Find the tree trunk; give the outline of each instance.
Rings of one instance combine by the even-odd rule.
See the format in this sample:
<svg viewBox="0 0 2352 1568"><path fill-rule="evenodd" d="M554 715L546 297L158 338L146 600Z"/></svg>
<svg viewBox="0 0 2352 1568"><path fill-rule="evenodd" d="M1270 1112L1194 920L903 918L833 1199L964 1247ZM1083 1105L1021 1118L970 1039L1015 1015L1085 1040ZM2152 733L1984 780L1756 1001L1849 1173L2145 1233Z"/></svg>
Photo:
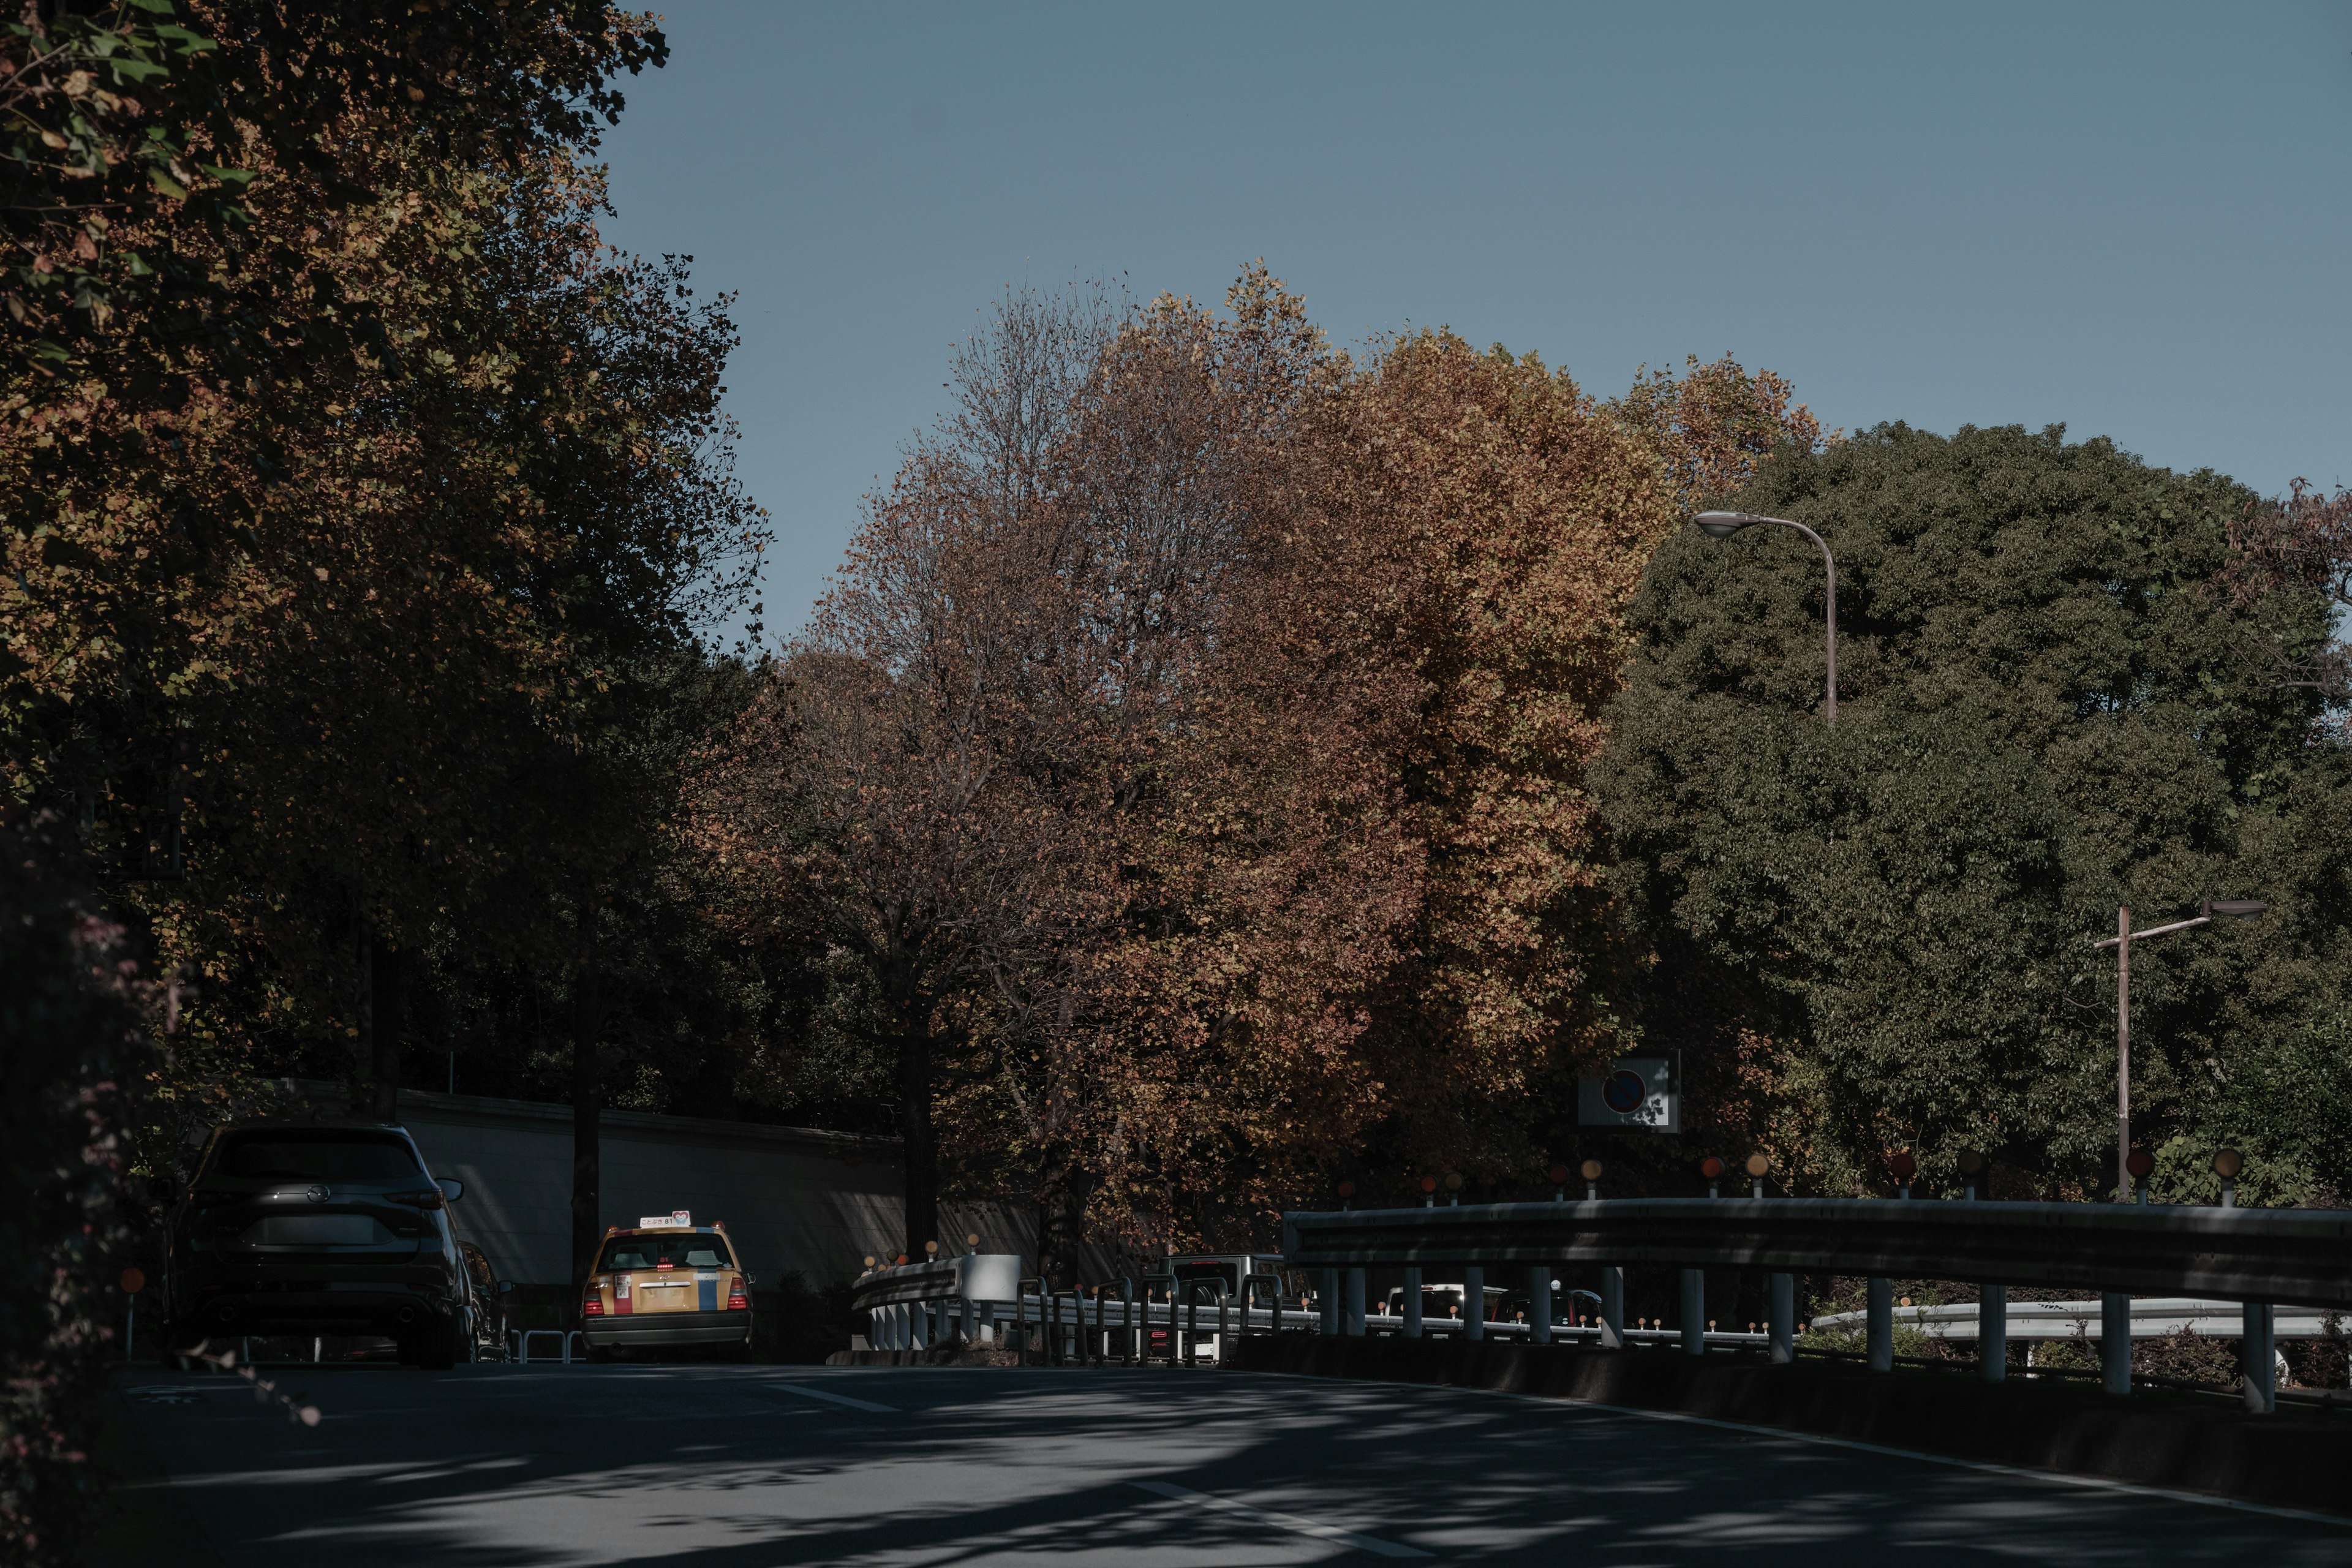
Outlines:
<svg viewBox="0 0 2352 1568"><path fill-rule="evenodd" d="M910 1009L902 1013L898 1048L898 1082L905 1176L905 1253L911 1262L925 1258L924 1243L938 1239L939 1186L937 1138L932 1118L930 1040L924 1018Z"/></svg>
<svg viewBox="0 0 2352 1568"><path fill-rule="evenodd" d="M399 1114L400 1058L402 1040L403 992L400 956L377 937L371 923L362 917L358 925L352 1081L351 1101L354 1116L383 1121L397 1121Z"/></svg>
<svg viewBox="0 0 2352 1568"><path fill-rule="evenodd" d="M572 1210L572 1273L576 1286L591 1273L602 1236L600 1121L602 1082L599 1040L606 1012L601 979L593 963L580 964L573 980L572 1018L572 1050L573 1156Z"/></svg>
<svg viewBox="0 0 2352 1568"><path fill-rule="evenodd" d="M883 953L880 976L897 1032L898 1091L904 1173L905 1254L910 1262L925 1258L924 1243L938 1240L939 1182L937 1137L932 1116L932 1054L929 1011L920 990L920 947L895 941Z"/></svg>
<svg viewBox="0 0 2352 1568"><path fill-rule="evenodd" d="M1081 1177L1067 1144L1057 1141L1050 1146L1042 1162L1036 1196L1040 1210L1038 1274L1058 1289L1080 1283L1076 1274L1084 1240L1085 1192L1081 1190Z"/></svg>

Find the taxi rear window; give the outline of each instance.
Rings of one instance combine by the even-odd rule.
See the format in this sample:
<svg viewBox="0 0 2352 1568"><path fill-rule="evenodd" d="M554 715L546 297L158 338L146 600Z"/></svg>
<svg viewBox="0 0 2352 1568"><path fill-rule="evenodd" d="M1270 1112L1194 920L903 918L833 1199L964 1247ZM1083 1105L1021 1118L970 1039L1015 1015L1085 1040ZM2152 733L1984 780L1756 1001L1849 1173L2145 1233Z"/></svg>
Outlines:
<svg viewBox="0 0 2352 1568"><path fill-rule="evenodd" d="M607 1237L595 1267L596 1273L660 1268L666 1264L672 1268L732 1268L735 1262L725 1237L713 1233L678 1233Z"/></svg>

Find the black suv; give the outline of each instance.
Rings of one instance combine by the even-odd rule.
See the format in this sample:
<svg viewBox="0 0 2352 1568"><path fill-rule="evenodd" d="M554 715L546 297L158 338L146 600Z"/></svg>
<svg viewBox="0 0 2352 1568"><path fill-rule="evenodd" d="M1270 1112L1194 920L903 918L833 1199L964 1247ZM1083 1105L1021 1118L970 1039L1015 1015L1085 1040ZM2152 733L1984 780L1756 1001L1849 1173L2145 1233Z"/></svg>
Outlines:
<svg viewBox="0 0 2352 1568"><path fill-rule="evenodd" d="M467 1353L473 1325L465 1265L446 1217L446 1204L462 1195L462 1184L431 1177L404 1129L391 1125L248 1123L215 1129L173 1220L164 1288L173 1350L188 1350L205 1338L285 1334L382 1334L394 1339L403 1363L445 1369Z"/></svg>

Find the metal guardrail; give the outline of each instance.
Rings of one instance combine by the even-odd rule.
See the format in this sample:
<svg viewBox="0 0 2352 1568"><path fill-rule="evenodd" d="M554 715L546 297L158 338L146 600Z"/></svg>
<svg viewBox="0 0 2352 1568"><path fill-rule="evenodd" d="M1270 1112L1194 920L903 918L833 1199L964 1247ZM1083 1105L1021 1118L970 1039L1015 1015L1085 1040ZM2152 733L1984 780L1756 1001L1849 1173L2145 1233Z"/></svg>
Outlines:
<svg viewBox="0 0 2352 1568"><path fill-rule="evenodd" d="M1022 1295L1011 1300L967 1300L941 1292L945 1272L925 1264L877 1272L857 1283L852 1308L869 1313L871 1348L916 1351L959 1340L965 1344L1014 1350L1051 1364L1195 1364L1222 1362L1226 1342L1242 1335L1319 1332L1324 1320L1320 1310L1257 1305L1260 1282L1279 1283L1271 1276L1251 1276L1248 1303L1195 1284L1174 1300L1136 1296L1132 1281L1095 1293L1039 1290L1035 1279L1024 1279ZM1553 1343L1683 1344L1681 1331L1627 1328L1614 1335L1598 1323L1561 1323L1550 1327ZM1704 1342L1712 1349L1761 1349L1769 1338L1766 1333L1706 1331ZM1534 1337L1535 1324L1499 1319L1478 1325L1486 1339L1522 1342ZM1440 1340L1467 1338L1470 1325L1458 1318L1432 1318L1421 1326L1422 1336ZM1400 1314L1366 1313L1366 1332L1381 1335L1410 1333L1409 1321ZM1147 1279L1145 1285L1165 1290L1165 1276Z"/></svg>
<svg viewBox="0 0 2352 1568"><path fill-rule="evenodd" d="M518 1364L529 1364L530 1361L530 1347L533 1339L551 1336L558 1340L562 1363L568 1365L573 1363L572 1344L582 1337L579 1331L532 1329L533 1330L509 1330L510 1359Z"/></svg>
<svg viewBox="0 0 2352 1568"><path fill-rule="evenodd" d="M2245 1303L2189 1298L2137 1298L2130 1303L2129 1326L2132 1338L2160 1338L2186 1331L2208 1338L2238 1339L2244 1331ZM2006 1309L2006 1336L2011 1340L2096 1340L2104 1334L2103 1301L2092 1300L2010 1301ZM1979 1306L1969 1303L1896 1307L1892 1313L1893 1323L1917 1328L1929 1338L1971 1342L1979 1334ZM2352 1331L2352 1321L2335 1312L2306 1310L2275 1315L2270 1331L2275 1339L2323 1339ZM1853 1331L1866 1327L1866 1311L1815 1315L1808 1326L1812 1332Z"/></svg>
<svg viewBox="0 0 2352 1568"><path fill-rule="evenodd" d="M2133 1292L2236 1300L2242 1404L2252 1413L2276 1408L2276 1305L2333 1310L2352 1305L2352 1212L2172 1205L1745 1198L1569 1201L1286 1215L1284 1263L1322 1269L1328 1298L1360 1302L1365 1268L1402 1265L1415 1281L1424 1263L1459 1264L1469 1295L1490 1264L1527 1264L1539 1277L1530 1292L1548 1299L1541 1282L1559 1264L1601 1265L1605 1346L1625 1343L1622 1304L1626 1268L1664 1265L1683 1270L1684 1351L1704 1354L1710 1336L1698 1331L1707 1268L1765 1270L1769 1358L1783 1363L1794 1358L1795 1279L1800 1272L1866 1277L1864 1363L1881 1373L1895 1366L1893 1276L1975 1282L1979 1372L1990 1382L2006 1377L2010 1333L2008 1291L2012 1285L2096 1289L2102 1381L2109 1394L2132 1391ZM1352 1314L1340 1332L1364 1331Z"/></svg>
<svg viewBox="0 0 2352 1568"><path fill-rule="evenodd" d="M1091 1301L1022 1279L1012 1301L971 1300L969 1267L1019 1264L1016 1258L947 1260L878 1271L859 1282L853 1300L872 1313L877 1348L914 1348L950 1334L1003 1343L1008 1317L1019 1349L1056 1360L1145 1362L1158 1341L1170 1362L1193 1360L1208 1307L1208 1340L1218 1356L1230 1335L1286 1331L1594 1342L1605 1348L1672 1344L1687 1353L1756 1347L1781 1363L1795 1356L1795 1276L1804 1273L1867 1277L1869 1306L1859 1315L1871 1369L1893 1368L1893 1276L1976 1282L1981 1289L1970 1313L1981 1375L1996 1382L2006 1374L2011 1285L2098 1289L2097 1302L2063 1303L2070 1334L2100 1341L2105 1387L2123 1394L2134 1384L2128 1349L2138 1322L2132 1291L2162 1296L2170 1309L2234 1301L2247 1409L2275 1408L2276 1304L2329 1310L2352 1307L2352 1211L1936 1201L1715 1198L1598 1200L1286 1214L1283 1265L1322 1272L1319 1310L1255 1305L1280 1287L1273 1275L1249 1275L1238 1299L1162 1275L1147 1280L1144 1300L1125 1282L1114 1320L1100 1292ZM1487 1267L1528 1265L1533 1322L1422 1320L1422 1267L1459 1265L1465 1302L1483 1302ZM1767 1331L1731 1334L1701 1328L1706 1269L1765 1271ZM1624 1326L1624 1269L1653 1265L1681 1268L1685 1322L1675 1331ZM1549 1271L1564 1263L1601 1265L1598 1318L1563 1324L1552 1319ZM1402 1267L1407 1316L1365 1312L1365 1269ZM2044 1338L2045 1304L2019 1302L2018 1339ZM2074 1322L2095 1308L2101 1324L2095 1335ZM2286 1320L2291 1332L2306 1328L2305 1313Z"/></svg>
<svg viewBox="0 0 2352 1568"><path fill-rule="evenodd" d="M1603 1263L1919 1278L2210 1297L2322 1307L2352 1307L2352 1211L2260 1209L2151 1205L1746 1198L1594 1200L1285 1215L1284 1258L1286 1266L1317 1268L1429 1263Z"/></svg>

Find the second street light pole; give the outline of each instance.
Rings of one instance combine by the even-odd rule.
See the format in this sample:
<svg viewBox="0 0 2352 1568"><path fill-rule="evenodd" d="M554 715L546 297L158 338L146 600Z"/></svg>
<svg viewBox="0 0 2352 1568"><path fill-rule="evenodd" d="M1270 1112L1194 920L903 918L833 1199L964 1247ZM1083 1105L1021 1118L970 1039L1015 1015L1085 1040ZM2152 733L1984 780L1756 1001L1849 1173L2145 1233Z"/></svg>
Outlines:
<svg viewBox="0 0 2352 1568"><path fill-rule="evenodd" d="M1820 549L1825 563L1826 585L1826 637L1825 651L1826 691L1824 710L1826 726L1833 728L1837 720L1836 600L1834 561L1828 545L1817 532L1801 522L1757 514L1726 511L1707 511L1697 514L1693 521L1699 529L1717 540L1724 540L1746 528L1759 524L1769 524L1790 528L1803 534Z"/></svg>
<svg viewBox="0 0 2352 1568"><path fill-rule="evenodd" d="M2129 1079L2129 969L2131 942L2210 924L2215 918L2252 919L2265 912L2266 903L2254 900L2205 900L2198 917L2137 931L2132 931L2128 906L2118 906L2117 935L2094 942L2095 947L2115 947L2117 953L2117 1163L2118 1202L2131 1202L2132 1180L2128 1163L2131 1151Z"/></svg>
<svg viewBox="0 0 2352 1568"><path fill-rule="evenodd" d="M2117 954L2117 1043L2118 1056L2116 1125L2117 1143L2118 1202L2128 1202L2131 1187L2128 1161L2130 1152L2129 1052L2129 999L2130 913L2127 906L2119 906L2116 943Z"/></svg>

